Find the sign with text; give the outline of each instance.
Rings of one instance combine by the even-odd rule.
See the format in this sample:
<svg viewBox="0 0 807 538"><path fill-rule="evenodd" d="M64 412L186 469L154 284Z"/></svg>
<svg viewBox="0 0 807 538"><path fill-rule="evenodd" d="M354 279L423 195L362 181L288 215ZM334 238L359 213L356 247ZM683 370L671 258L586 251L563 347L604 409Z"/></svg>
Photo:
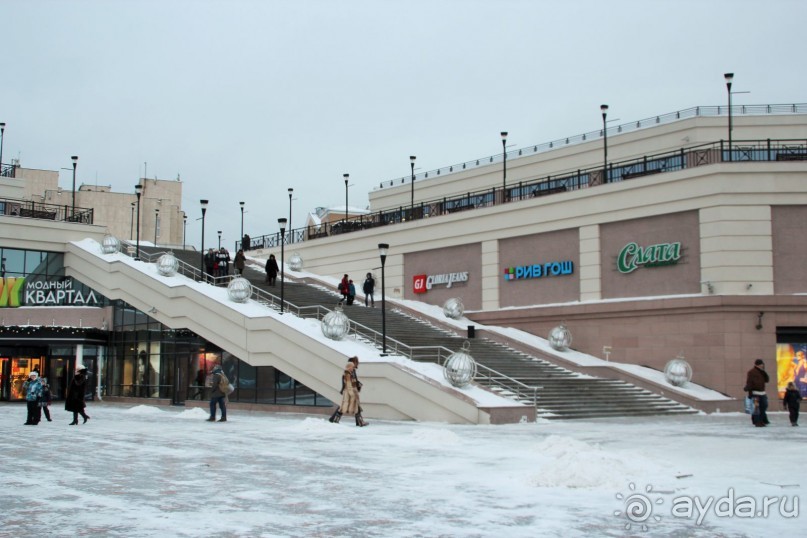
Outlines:
<svg viewBox="0 0 807 538"><path fill-rule="evenodd" d="M95 293L91 289L80 286L74 287L74 281L70 278L55 280L38 280L26 281L26 277L5 277L0 279L0 307L39 306L100 306L100 302Z"/></svg>
<svg viewBox="0 0 807 538"><path fill-rule="evenodd" d="M511 267L504 269L504 278L506 281L523 279L529 279L573 274L573 262L569 260L565 261L548 262L543 264L536 264Z"/></svg>
<svg viewBox="0 0 807 538"><path fill-rule="evenodd" d="M457 272L455 273L449 273L434 275L417 275L413 277L413 289L414 293L425 293L435 285L446 285L446 289L451 288L453 283L458 282L468 282L468 272Z"/></svg>
<svg viewBox="0 0 807 538"><path fill-rule="evenodd" d="M634 242L630 242L621 249L617 258L617 267L619 271L624 274L630 273L642 267L654 267L670 265L675 265L681 258L681 242L667 243L663 243L642 247Z"/></svg>

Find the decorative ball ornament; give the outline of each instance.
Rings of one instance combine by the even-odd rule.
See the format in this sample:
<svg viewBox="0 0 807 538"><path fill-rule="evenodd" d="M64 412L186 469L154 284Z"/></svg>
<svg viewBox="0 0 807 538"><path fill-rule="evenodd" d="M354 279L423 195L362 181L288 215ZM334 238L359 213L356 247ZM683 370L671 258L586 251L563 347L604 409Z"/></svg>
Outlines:
<svg viewBox="0 0 807 538"><path fill-rule="evenodd" d="M444 302L443 308L443 312L446 317L452 319L459 319L463 316L464 312L464 306L460 298L451 298Z"/></svg>
<svg viewBox="0 0 807 538"><path fill-rule="evenodd" d="M564 351L568 349L572 341L572 337L571 333L565 325L561 324L550 331L548 338L548 342L553 349L560 351Z"/></svg>
<svg viewBox="0 0 807 538"><path fill-rule="evenodd" d="M112 254L119 251L120 245L120 241L114 236L110 234L106 234L103 239L101 245L101 249L103 254Z"/></svg>
<svg viewBox="0 0 807 538"><path fill-rule="evenodd" d="M298 252L294 252L289 259L287 263L289 270L296 271L301 271L303 264L302 258Z"/></svg>
<svg viewBox="0 0 807 538"><path fill-rule="evenodd" d="M159 257L156 263L157 270L161 275L170 277L175 275L177 272L179 263L173 252L167 252Z"/></svg>
<svg viewBox="0 0 807 538"><path fill-rule="evenodd" d="M679 356L669 361L664 368L664 375L666 380L673 386L680 387L691 381L693 372L691 367L688 362L684 359L682 355Z"/></svg>
<svg viewBox="0 0 807 538"><path fill-rule="evenodd" d="M239 276L232 279L228 285L227 292L229 299L238 303L245 303L252 296L252 284L245 278Z"/></svg>
<svg viewBox="0 0 807 538"><path fill-rule="evenodd" d="M477 363L470 354L470 343L465 340L462 350L457 352L453 353L449 357L445 363L443 371L445 378L454 386L458 388L462 388L466 386L476 377L477 371Z"/></svg>
<svg viewBox="0 0 807 538"><path fill-rule="evenodd" d="M324 336L333 340L341 340L349 332L350 326L350 319L343 313L341 306L337 305L334 310L325 315L321 321L321 329Z"/></svg>

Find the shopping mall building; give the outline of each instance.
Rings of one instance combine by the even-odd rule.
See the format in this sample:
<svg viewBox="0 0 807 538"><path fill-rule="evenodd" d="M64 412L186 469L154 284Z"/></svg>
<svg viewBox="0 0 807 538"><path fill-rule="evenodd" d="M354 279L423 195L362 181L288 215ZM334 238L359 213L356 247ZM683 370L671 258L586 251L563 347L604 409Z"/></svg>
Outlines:
<svg viewBox="0 0 807 538"><path fill-rule="evenodd" d="M304 272L331 278L373 272L388 296L440 305L450 298L461 298L467 317L479 325L513 327L542 337L562 322L571 331L573 349L612 361L663 369L668 360L682 355L693 368L693 382L734 397L741 397L746 373L756 357L764 358L780 384L807 372L796 356L807 344L807 105L735 107L730 144L725 107L700 107L496 155L380 183L370 194L370 213L342 222L297 229L287 235L250 233L262 248L250 251L254 257L281 256L280 240L303 260ZM1 304L2 399L15 399L15 381L35 364L56 380L77 361L94 361L101 394L119 397L162 397L178 403L193 399L196 374L217 360L231 360L256 387L244 397L252 403L295 403L296 393L279 392L282 380L299 389L301 403L327 406L336 393L319 378L337 378L340 360L333 359L333 376L294 366L242 343L214 345L194 319L180 326L181 314L157 321L146 312L154 302L135 274L126 274L136 291L124 292L106 276L111 270L83 257L69 242L105 236L98 226L74 224L56 240L47 239L47 226L15 226L14 236L0 232L0 247L6 260L5 289L9 287L8 275L38 282L45 298L50 286L70 286L85 303L28 305L17 308ZM377 402L378 415L401 419L393 402ZM0 225L27 220L0 210ZM390 244L381 275L378 244ZM298 341L295 353L308 353L311 346Z"/></svg>

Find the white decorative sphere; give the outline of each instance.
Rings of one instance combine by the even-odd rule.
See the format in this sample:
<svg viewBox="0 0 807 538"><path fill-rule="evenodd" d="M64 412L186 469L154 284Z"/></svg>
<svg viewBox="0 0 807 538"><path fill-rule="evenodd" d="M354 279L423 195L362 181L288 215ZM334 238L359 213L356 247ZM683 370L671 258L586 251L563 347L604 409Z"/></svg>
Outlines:
<svg viewBox="0 0 807 538"><path fill-rule="evenodd" d="M443 312L446 317L452 319L459 319L463 316L464 312L464 306L460 298L451 298L444 302L443 308Z"/></svg>
<svg viewBox="0 0 807 538"><path fill-rule="evenodd" d="M120 241L114 236L110 234L106 234L102 240L101 247L102 253L107 254L112 254L119 251L120 245Z"/></svg>
<svg viewBox="0 0 807 538"><path fill-rule="evenodd" d="M176 274L178 267L178 260L171 251L160 256L157 261L156 266L159 273L164 276L173 276Z"/></svg>
<svg viewBox="0 0 807 538"><path fill-rule="evenodd" d="M669 361L664 368L664 374L665 378L671 385L680 387L691 381L693 372L691 367L687 361L681 356Z"/></svg>
<svg viewBox="0 0 807 538"><path fill-rule="evenodd" d="M321 321L321 328L323 335L332 340L341 340L344 336L348 334L350 327L350 319L345 315L340 306L336 306L334 310L325 315Z"/></svg>
<svg viewBox="0 0 807 538"><path fill-rule="evenodd" d="M477 372L477 363L470 354L470 345L467 340L463 345L463 349L449 356L444 365L443 373L445 378L454 386L460 388L467 386L476 376Z"/></svg>
<svg viewBox="0 0 807 538"><path fill-rule="evenodd" d="M238 303L245 303L252 296L252 284L245 278L239 276L232 279L228 285L227 292L229 299Z"/></svg>
<svg viewBox="0 0 807 538"><path fill-rule="evenodd" d="M296 271L301 271L303 264L303 260L298 252L294 252L289 259L287 263L289 270Z"/></svg>
<svg viewBox="0 0 807 538"><path fill-rule="evenodd" d="M572 341L572 337L571 332L562 324L549 331L548 342L553 349L560 351L564 351L568 349Z"/></svg>

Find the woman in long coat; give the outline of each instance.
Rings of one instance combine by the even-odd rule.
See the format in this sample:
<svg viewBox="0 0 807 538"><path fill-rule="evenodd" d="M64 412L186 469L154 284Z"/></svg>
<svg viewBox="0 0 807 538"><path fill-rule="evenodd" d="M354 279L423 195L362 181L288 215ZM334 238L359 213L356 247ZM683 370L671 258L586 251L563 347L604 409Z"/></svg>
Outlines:
<svg viewBox="0 0 807 538"><path fill-rule="evenodd" d="M87 380L87 370L85 366L80 366L67 389L65 404L65 410L73 413L73 420L69 425L77 425L79 413L83 418L83 424L90 418L85 412L85 403L84 399Z"/></svg>
<svg viewBox="0 0 807 538"><path fill-rule="evenodd" d="M274 255L270 254L269 258L266 263L265 267L266 277L266 282L273 286L275 285L276 278L279 271L279 267L276 260Z"/></svg>
<svg viewBox="0 0 807 538"><path fill-rule="evenodd" d="M359 393L363 384L357 379L358 357L353 356L349 360L342 375L342 400L341 404L330 418L330 422L337 423L339 422L343 414L355 414L356 426L362 427L368 425L361 415L362 410L360 404Z"/></svg>

